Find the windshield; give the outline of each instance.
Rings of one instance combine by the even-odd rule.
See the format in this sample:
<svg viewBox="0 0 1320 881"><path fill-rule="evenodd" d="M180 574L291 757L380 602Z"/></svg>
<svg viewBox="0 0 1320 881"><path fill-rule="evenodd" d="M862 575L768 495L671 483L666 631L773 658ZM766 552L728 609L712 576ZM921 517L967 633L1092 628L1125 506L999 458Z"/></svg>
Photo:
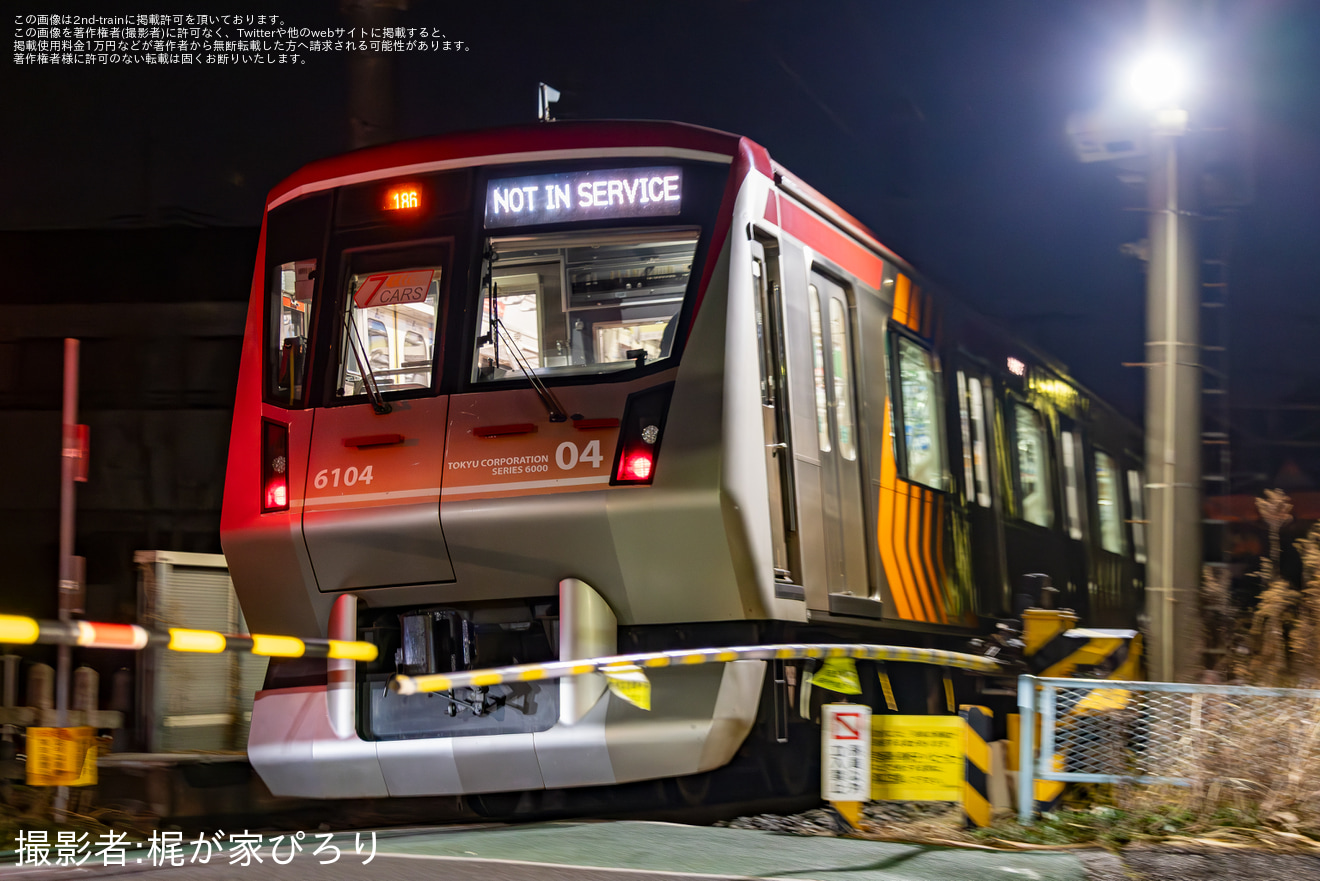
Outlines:
<svg viewBox="0 0 1320 881"><path fill-rule="evenodd" d="M352 274L348 280L350 296L346 297L341 351L344 355L340 367L338 393L341 398L366 393L364 372L357 353L364 352L371 375L382 393L431 387L437 307L441 274L441 266L405 266L395 270Z"/></svg>
<svg viewBox="0 0 1320 881"><path fill-rule="evenodd" d="M678 318L691 273L700 231L694 227L620 230L489 239L489 283L479 291L479 324L473 349L472 380L484 382L524 378L519 362L539 376L601 373L643 366L670 357Z"/></svg>

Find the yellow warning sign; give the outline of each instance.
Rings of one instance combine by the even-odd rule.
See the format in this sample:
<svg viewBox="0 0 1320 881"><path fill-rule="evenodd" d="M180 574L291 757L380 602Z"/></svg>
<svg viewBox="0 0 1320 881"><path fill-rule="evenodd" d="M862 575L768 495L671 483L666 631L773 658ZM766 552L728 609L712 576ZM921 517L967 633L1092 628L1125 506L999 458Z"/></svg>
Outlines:
<svg viewBox="0 0 1320 881"><path fill-rule="evenodd" d="M937 801L961 801L964 784L964 720L956 716L872 715L872 776L872 800Z"/></svg>
<svg viewBox="0 0 1320 881"><path fill-rule="evenodd" d="M812 680L816 686L842 694L862 694L855 663L852 658L827 658L823 663L821 668L814 673Z"/></svg>
<svg viewBox="0 0 1320 881"><path fill-rule="evenodd" d="M26 783L33 786L84 786L97 784L97 757L98 747L95 737L95 729L88 727L54 728L31 727L27 729L27 758Z"/></svg>
<svg viewBox="0 0 1320 881"><path fill-rule="evenodd" d="M643 670L637 665L622 664L602 668L601 672L605 675L609 690L625 701L648 711L651 709L651 685Z"/></svg>

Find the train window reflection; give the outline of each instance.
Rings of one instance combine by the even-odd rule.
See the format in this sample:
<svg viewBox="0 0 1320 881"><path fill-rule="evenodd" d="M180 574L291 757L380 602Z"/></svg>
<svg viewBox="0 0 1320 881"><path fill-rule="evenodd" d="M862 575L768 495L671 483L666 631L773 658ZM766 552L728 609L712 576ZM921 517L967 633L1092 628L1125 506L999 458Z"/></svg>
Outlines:
<svg viewBox="0 0 1320 881"><path fill-rule="evenodd" d="M842 301L836 297L830 297L830 333L838 443L843 459L856 460L855 428L852 414L852 397L850 371L851 348L848 344L847 319Z"/></svg>
<svg viewBox="0 0 1320 881"><path fill-rule="evenodd" d="M1022 519L1034 524L1047 527L1053 525L1053 511L1050 476L1052 472L1044 433L1039 414L1034 410L1021 403L1014 403L1014 419L1018 473L1018 485L1020 493Z"/></svg>
<svg viewBox="0 0 1320 881"><path fill-rule="evenodd" d="M987 416L988 402L994 402L989 378L985 378L984 385L973 378L969 385L970 401L970 412L973 429L973 462L977 479L977 503L983 507L991 507L990 481L989 477L988 430L994 419Z"/></svg>
<svg viewBox="0 0 1320 881"><path fill-rule="evenodd" d="M943 490L944 455L943 446L943 429L932 353L906 338L897 336L899 389L905 458L905 475L907 480Z"/></svg>
<svg viewBox="0 0 1320 881"><path fill-rule="evenodd" d="M301 400L312 306L316 260L299 260L285 263L276 268L272 276L271 315L268 331L269 349L267 360L268 392L273 400L288 406L294 406Z"/></svg>
<svg viewBox="0 0 1320 881"><path fill-rule="evenodd" d="M1107 454L1097 450L1095 454L1095 464L1101 545L1103 549L1121 555L1125 550L1123 527L1122 506L1118 473L1111 457Z"/></svg>
<svg viewBox="0 0 1320 881"><path fill-rule="evenodd" d="M601 373L646 365L670 356L679 314L688 285L698 239L696 228L606 231L497 239L490 241L489 284L479 291L479 320L473 352L472 380L481 382L523 378L523 369L542 375Z"/></svg>
<svg viewBox="0 0 1320 881"><path fill-rule="evenodd" d="M1061 451L1065 482L1065 509L1070 538L1081 541L1083 534L1080 510L1079 463L1081 456L1078 440L1072 431L1061 432Z"/></svg>
<svg viewBox="0 0 1320 881"><path fill-rule="evenodd" d="M823 334L818 288L814 285L808 285L809 305L813 358L813 368L818 436L819 449L823 452L831 452L832 446L828 423L828 411Z"/></svg>
<svg viewBox="0 0 1320 881"><path fill-rule="evenodd" d="M1128 470L1127 475L1132 514L1132 533L1134 549L1134 558L1137 563L1146 563L1147 559L1146 553L1144 495L1144 479L1141 472L1136 470Z"/></svg>
<svg viewBox="0 0 1320 881"><path fill-rule="evenodd" d="M432 368L441 269L435 265L350 275L344 317L338 392L339 396L353 396L367 392L358 354L364 351L371 373L382 393L431 388Z"/></svg>

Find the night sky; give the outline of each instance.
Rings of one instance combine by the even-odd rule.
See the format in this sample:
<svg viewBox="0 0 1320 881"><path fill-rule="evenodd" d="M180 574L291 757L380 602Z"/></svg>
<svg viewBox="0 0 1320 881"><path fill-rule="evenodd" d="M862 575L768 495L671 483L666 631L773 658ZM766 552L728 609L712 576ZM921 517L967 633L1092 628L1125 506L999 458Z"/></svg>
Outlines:
<svg viewBox="0 0 1320 881"><path fill-rule="evenodd" d="M1143 40L1144 3L1118 0L833 0L815 3L760 0L451 3L411 0L398 25L433 28L470 49L400 57L396 65L398 138L533 120L538 80L561 88L560 118L657 118L683 120L745 134L854 215L933 280L1071 364L1078 378L1140 417L1143 376L1119 362L1142 360L1144 280L1140 263L1118 249L1144 236L1141 190L1123 183L1109 163L1079 164L1064 133L1069 113L1094 109L1116 92L1120 69ZM305 162L347 149L347 56L319 53L297 67L65 67L16 65L9 51L0 78L5 135L0 141L0 230L131 228L176 225L257 227L265 191ZM1232 276L1233 378L1235 396L1318 401L1320 302L1312 293L1320 232L1320 4L1308 0L1205 3L1216 12L1190 32L1202 73L1192 123L1228 130L1238 179L1249 181L1251 201L1238 215ZM122 0L88 4L19 0L6 15L49 13L273 13L300 27L346 26L332 3L131 4Z"/></svg>

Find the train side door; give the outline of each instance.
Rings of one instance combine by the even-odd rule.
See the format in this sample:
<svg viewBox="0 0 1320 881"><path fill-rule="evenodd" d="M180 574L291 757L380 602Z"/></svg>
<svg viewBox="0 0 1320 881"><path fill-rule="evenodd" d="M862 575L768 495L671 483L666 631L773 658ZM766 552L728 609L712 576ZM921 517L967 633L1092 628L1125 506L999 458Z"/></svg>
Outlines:
<svg viewBox="0 0 1320 881"><path fill-rule="evenodd" d="M339 276L326 284L338 284L334 321L326 323L337 346L330 368L328 399L315 415L308 467L303 530L319 589L329 591L452 581L454 576L439 516L448 398L437 394L443 307L449 285L450 247L447 241L409 247L363 248L345 251Z"/></svg>
<svg viewBox="0 0 1320 881"><path fill-rule="evenodd" d="M751 245L762 409L774 572L776 581L801 584L800 560L797 542L798 533L789 417L781 277L778 265L778 251L772 242L768 245L754 240Z"/></svg>
<svg viewBox="0 0 1320 881"><path fill-rule="evenodd" d="M821 470L822 515L825 538L826 581L830 594L851 594L858 597L870 597L867 567L858 430L856 385L853 373L855 341L848 292L842 285L812 270L808 287L808 308L811 337L817 433Z"/></svg>
<svg viewBox="0 0 1320 881"><path fill-rule="evenodd" d="M1010 582L1016 588L1025 574L1042 573L1050 576L1053 586L1061 591L1057 599L1058 606L1077 609L1085 600L1085 586L1070 581L1067 554L1061 537L1066 535L1058 490L1064 485L1058 477L1056 448L1047 416L1021 396L1009 393L1001 402L1006 430L1006 444L1012 497L1005 523L1005 551Z"/></svg>
<svg viewBox="0 0 1320 881"><path fill-rule="evenodd" d="M982 615L1001 616L1011 612L1011 587L1008 583L1002 549L1003 541L1002 502L994 484L996 445L994 434L995 418L995 396L992 380L969 363L956 371L955 377L963 457L962 463L965 504L971 552L971 575L975 580L977 612Z"/></svg>

